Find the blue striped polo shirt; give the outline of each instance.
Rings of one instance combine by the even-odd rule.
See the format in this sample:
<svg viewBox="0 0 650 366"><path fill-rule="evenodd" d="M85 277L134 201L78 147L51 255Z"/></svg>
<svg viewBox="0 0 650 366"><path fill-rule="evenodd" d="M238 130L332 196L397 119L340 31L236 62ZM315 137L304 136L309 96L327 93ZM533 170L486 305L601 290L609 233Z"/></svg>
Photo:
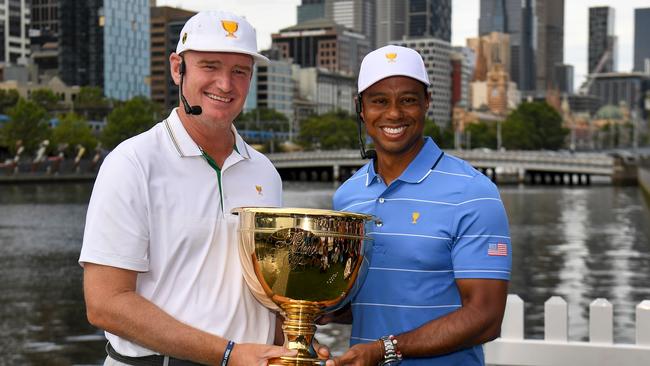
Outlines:
<svg viewBox="0 0 650 366"><path fill-rule="evenodd" d="M461 299L455 279L476 278L510 280L511 248L507 217L496 186L486 177L461 159L443 153L431 138L427 137L424 146L400 177L387 186L375 172L372 162L365 165L336 191L333 200L334 209L374 215L381 220L368 234L375 240L367 278L352 303L353 319L351 345L375 340L384 335L404 333L456 310L462 306ZM435 357L404 359L403 365L484 365L482 345Z"/></svg>

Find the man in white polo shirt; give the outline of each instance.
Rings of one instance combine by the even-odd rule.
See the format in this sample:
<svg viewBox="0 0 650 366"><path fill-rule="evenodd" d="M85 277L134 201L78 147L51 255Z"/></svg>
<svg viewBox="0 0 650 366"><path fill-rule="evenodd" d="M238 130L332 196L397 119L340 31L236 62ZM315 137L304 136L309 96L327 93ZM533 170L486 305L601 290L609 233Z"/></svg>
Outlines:
<svg viewBox="0 0 650 366"><path fill-rule="evenodd" d="M272 345L276 334L276 316L257 302L246 287L240 269L237 240L237 217L230 213L232 208L242 206L281 206L281 179L269 160L246 144L231 123L242 110L249 87L255 62L264 63L269 61L257 52L255 31L246 20L231 13L211 11L198 13L184 24L175 53L170 56L171 72L176 83L180 85L179 106L168 117L148 131L123 142L108 155L97 177L88 210L82 250L79 261L84 267L84 288L88 319L94 325L106 331L108 356L104 365L266 365L268 358L294 355L295 351Z"/></svg>

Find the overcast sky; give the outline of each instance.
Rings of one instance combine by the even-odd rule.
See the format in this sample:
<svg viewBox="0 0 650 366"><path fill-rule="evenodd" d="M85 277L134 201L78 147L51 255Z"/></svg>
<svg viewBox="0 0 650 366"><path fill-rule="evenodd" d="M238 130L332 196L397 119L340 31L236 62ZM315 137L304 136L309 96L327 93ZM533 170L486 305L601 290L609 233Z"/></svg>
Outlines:
<svg viewBox="0 0 650 366"><path fill-rule="evenodd" d="M650 7L650 0L565 0L565 63L573 65L575 69L575 88L579 87L586 75L588 40L588 8L594 6L610 6L615 8L615 32L618 37L618 60L617 71L631 71L633 63L634 25L634 8ZM258 31L258 46L262 49L268 48L271 43L270 34L296 23L296 7L302 2L299 0L157 0L157 4L184 8L190 10L228 10L246 17ZM476 36L478 32L479 0L452 0L452 46L465 45L465 38Z"/></svg>

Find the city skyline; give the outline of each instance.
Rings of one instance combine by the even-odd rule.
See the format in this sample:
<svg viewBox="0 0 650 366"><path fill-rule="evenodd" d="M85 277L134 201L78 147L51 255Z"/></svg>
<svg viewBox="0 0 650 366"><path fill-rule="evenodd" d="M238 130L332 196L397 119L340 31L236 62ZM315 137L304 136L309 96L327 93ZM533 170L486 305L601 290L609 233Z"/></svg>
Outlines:
<svg viewBox="0 0 650 366"><path fill-rule="evenodd" d="M634 9L650 7L650 0L629 0L625 1L605 0L569 0L565 2L564 63L573 65L575 69L574 85L577 90L587 76L588 54L588 8L596 6L610 6L616 9L615 33L618 37L618 71L629 72L633 69L634 23ZM271 2L264 0L245 0L222 2L218 4L210 4L200 0L157 0L157 6L173 6L195 11L206 10L228 10L248 18L258 31L258 48L268 49L272 41L270 35L282 29L296 24L296 7L302 2L298 0L278 0ZM452 0L452 46L466 46L466 38L478 36L479 0ZM271 16L275 14L282 14L282 16Z"/></svg>

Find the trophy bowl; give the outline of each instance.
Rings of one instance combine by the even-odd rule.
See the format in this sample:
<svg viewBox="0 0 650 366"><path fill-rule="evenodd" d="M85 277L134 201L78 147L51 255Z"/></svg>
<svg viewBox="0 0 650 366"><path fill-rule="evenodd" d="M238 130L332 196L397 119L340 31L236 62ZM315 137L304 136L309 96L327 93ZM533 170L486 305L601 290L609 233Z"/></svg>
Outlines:
<svg viewBox="0 0 650 366"><path fill-rule="evenodd" d="M239 253L245 281L256 299L269 309L280 312L284 319L283 330L285 347L298 350L297 356L271 359L268 365L323 365L323 360L317 358L312 342L316 329L315 320L322 315L339 309L349 302L362 283L368 268L373 241L366 235L373 217L368 215L329 210L298 208L277 208L245 207L231 211L239 216Z"/></svg>

